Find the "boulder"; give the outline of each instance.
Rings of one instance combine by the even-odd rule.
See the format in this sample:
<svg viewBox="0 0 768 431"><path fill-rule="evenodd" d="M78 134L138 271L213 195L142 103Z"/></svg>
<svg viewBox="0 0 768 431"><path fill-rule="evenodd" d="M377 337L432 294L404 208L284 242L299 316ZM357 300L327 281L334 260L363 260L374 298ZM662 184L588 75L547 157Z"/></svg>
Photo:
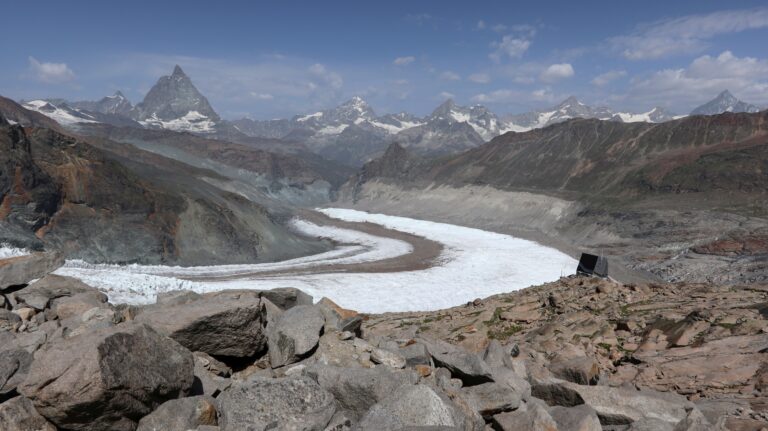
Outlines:
<svg viewBox="0 0 768 431"><path fill-rule="evenodd" d="M220 292L217 296L206 297L187 303L169 306L155 305L149 307L136 317L135 321L147 324L159 332L172 338L192 351L200 351L212 355L236 357L251 357L264 351L266 344L265 328L266 324L266 317L261 299L236 293Z"/></svg>
<svg viewBox="0 0 768 431"><path fill-rule="evenodd" d="M0 331L9 331L14 330L21 325L21 318L9 310L0 309Z"/></svg>
<svg viewBox="0 0 768 431"><path fill-rule="evenodd" d="M157 305L169 306L180 305L195 301L201 299L202 295L190 290L172 290L174 291L161 292L156 295L155 301Z"/></svg>
<svg viewBox="0 0 768 431"><path fill-rule="evenodd" d="M193 384L193 360L191 352L172 340L159 334L144 324L127 323L113 327L98 330L67 339L58 339L36 353L26 379L18 388L19 392L31 400L39 412L58 427L76 430L134 430L138 420L164 402L186 394Z"/></svg>
<svg viewBox="0 0 768 431"><path fill-rule="evenodd" d="M360 337L361 333L362 318L356 311L345 309L324 296L316 305L322 312L326 321L325 325L327 329L334 329L340 332L348 331Z"/></svg>
<svg viewBox="0 0 768 431"><path fill-rule="evenodd" d="M549 369L555 376L568 381L582 385L594 385L598 383L600 370L598 364L595 359L584 356L560 361L554 361L549 365Z"/></svg>
<svg viewBox="0 0 768 431"><path fill-rule="evenodd" d="M325 322L323 315L317 307L302 305L288 309L276 319L273 326L270 326L268 337L270 365L275 368L297 362L315 349L318 344L322 329Z"/></svg>
<svg viewBox="0 0 768 431"><path fill-rule="evenodd" d="M492 381L492 372L489 366L476 354L468 352L445 342L435 340L433 341L419 340L425 344L436 365L448 369L454 377L461 379L465 385L469 385Z"/></svg>
<svg viewBox="0 0 768 431"><path fill-rule="evenodd" d="M650 391L638 391L620 388L601 386L584 386L556 379L534 382L532 392L535 397L545 400L549 405L558 405L568 407L584 404L588 405L596 411L603 425L626 425L643 418L657 419L670 423L676 424L687 416L687 410L693 406L686 398L676 394Z"/></svg>
<svg viewBox="0 0 768 431"><path fill-rule="evenodd" d="M200 426L208 425L213 426L217 426L217 411L215 405L215 399L207 396L192 396L194 397L182 398L168 401L159 406L156 410L141 419L138 425L137 431L185 431L195 429Z"/></svg>
<svg viewBox="0 0 768 431"><path fill-rule="evenodd" d="M0 291L8 287L26 284L32 280L41 278L60 267L64 263L64 259L62 255L56 252L42 252L0 260Z"/></svg>
<svg viewBox="0 0 768 431"><path fill-rule="evenodd" d="M56 431L56 427L39 414L32 403L26 397L16 397L0 404L0 430L5 431Z"/></svg>
<svg viewBox="0 0 768 431"><path fill-rule="evenodd" d="M431 356L428 351L425 345L420 343L411 343L399 349L398 353L404 357L406 361L406 366L413 367L417 365L424 365L431 366L432 364Z"/></svg>
<svg viewBox="0 0 768 431"><path fill-rule="evenodd" d="M328 425L336 410L333 396L314 381L308 377L274 379L259 377L255 377L247 381L235 383L217 398L217 406L220 414L219 425L222 431L260 430L268 429L322 431Z"/></svg>
<svg viewBox="0 0 768 431"><path fill-rule="evenodd" d="M25 350L21 349L8 350L0 351L0 402L12 396L16 391L18 386L26 377L33 359L32 354Z"/></svg>
<svg viewBox="0 0 768 431"><path fill-rule="evenodd" d="M374 348L371 352L370 359L373 363L377 364L381 364L393 368L400 369L406 367L406 360L403 356L398 353L384 349L380 348Z"/></svg>
<svg viewBox="0 0 768 431"><path fill-rule="evenodd" d="M582 405L574 407L566 407L554 406L549 409L550 416L555 420L559 431L601 431L602 429L598 416L594 409L586 405Z"/></svg>
<svg viewBox="0 0 768 431"><path fill-rule="evenodd" d="M203 352L194 352L194 383L191 393L195 395L207 395L216 397L231 384L229 377L233 371L229 367Z"/></svg>
<svg viewBox="0 0 768 431"><path fill-rule="evenodd" d="M493 416L492 423L495 429L503 431L558 431L558 426L554 419L551 417L545 408L538 404L529 404L517 411L501 413Z"/></svg>
<svg viewBox="0 0 768 431"><path fill-rule="evenodd" d="M265 291L257 291L261 298L262 297L267 299L274 304L284 310L292 308L296 306L313 304L313 300L312 296L296 288L279 288Z"/></svg>
<svg viewBox="0 0 768 431"><path fill-rule="evenodd" d="M480 414L488 420L494 415L499 413L516 409L520 406L522 399L521 394L516 391L507 385L493 382L461 388L459 392L461 397L472 409Z"/></svg>
<svg viewBox="0 0 768 431"><path fill-rule="evenodd" d="M306 374L315 380L322 387L333 395L341 408L348 412L351 419L358 420L375 404L385 399L401 386L415 384L419 378L411 371L391 371L385 368L377 367L372 369L360 368L352 369L316 364L307 369Z"/></svg>
<svg viewBox="0 0 768 431"><path fill-rule="evenodd" d="M62 321L70 319L80 319L83 313L94 308L109 308L107 296L101 292L94 290L76 293L70 296L65 296L58 298L52 300L52 309L57 317Z"/></svg>
<svg viewBox="0 0 768 431"><path fill-rule="evenodd" d="M398 388L389 396L375 405L368 411L357 425L357 429L364 430L396 430L420 427L436 427L430 429L483 430L484 425L472 419L463 412L443 393L436 389L429 386L421 385L405 385Z"/></svg>

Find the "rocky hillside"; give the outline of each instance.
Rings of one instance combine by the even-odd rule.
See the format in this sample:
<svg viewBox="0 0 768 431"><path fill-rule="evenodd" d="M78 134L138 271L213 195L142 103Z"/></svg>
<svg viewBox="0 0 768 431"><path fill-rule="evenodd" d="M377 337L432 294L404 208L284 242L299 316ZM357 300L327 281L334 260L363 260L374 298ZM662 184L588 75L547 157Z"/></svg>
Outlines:
<svg viewBox="0 0 768 431"><path fill-rule="evenodd" d="M571 279L431 313L364 315L341 308L325 298L314 304L311 297L295 289L228 291L200 295L186 290L160 294L155 304L139 307L108 303L106 295L76 280L47 273L57 264L41 254L0 261L0 428L5 431L52 430L230 431L247 429L363 431L427 429L458 430L636 430L760 430L766 424L766 369L762 356L766 341L765 288L758 286L735 290L713 286L620 285L588 278ZM28 277L41 279L27 285Z"/></svg>
<svg viewBox="0 0 768 431"><path fill-rule="evenodd" d="M524 133L508 133L474 149L452 156L425 159L395 145L381 159L371 162L343 187L338 204L360 209L468 225L509 233L550 244L576 256L584 249L613 256L618 263L616 275L626 280L709 281L724 283L768 281L768 249L765 239L768 228L768 169L768 112L691 117L659 124L631 123L579 119Z"/></svg>
<svg viewBox="0 0 768 431"><path fill-rule="evenodd" d="M214 186L210 182L229 183L228 179L208 170L203 170L128 146L116 146L108 141L101 143L101 149L85 141L48 129L5 124L0 126L0 241L35 249L45 248L63 251L68 257L95 261L198 264L217 262L253 262L296 256L324 249L325 245L297 237L280 223L291 215L284 209L264 206Z"/></svg>

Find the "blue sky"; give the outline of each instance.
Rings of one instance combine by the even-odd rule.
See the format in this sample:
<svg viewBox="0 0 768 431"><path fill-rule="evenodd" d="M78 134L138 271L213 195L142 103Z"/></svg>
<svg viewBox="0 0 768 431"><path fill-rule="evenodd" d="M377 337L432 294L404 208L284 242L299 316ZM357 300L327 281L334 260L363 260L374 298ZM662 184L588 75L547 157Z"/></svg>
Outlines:
<svg viewBox="0 0 768 431"><path fill-rule="evenodd" d="M408 111L423 116L448 96L463 104L481 103L500 113L516 113L552 105L572 94L587 103L643 112L658 104L682 114L727 88L743 100L763 106L768 104L768 6L764 1L649 1L632 4L614 1L512 2L383 1L282 2L135 1L127 2L95 1L40 1L5 4L0 32L0 94L13 98L61 97L74 100L96 99L121 89L134 103L140 101L159 76L168 74L178 62L223 117L279 118L333 106L356 94L364 97L378 113Z"/></svg>

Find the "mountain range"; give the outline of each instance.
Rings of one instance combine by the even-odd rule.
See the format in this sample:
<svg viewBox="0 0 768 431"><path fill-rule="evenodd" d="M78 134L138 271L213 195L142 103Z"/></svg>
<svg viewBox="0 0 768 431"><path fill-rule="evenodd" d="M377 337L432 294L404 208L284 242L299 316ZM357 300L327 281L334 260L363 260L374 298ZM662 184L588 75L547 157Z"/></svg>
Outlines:
<svg viewBox="0 0 768 431"><path fill-rule="evenodd" d="M391 143L396 142L417 154L432 155L454 154L477 146L507 132L524 132L577 118L587 118L628 123L638 122L659 123L683 117L674 115L659 107L640 113L615 111L607 107L592 107L571 96L554 107L513 115L500 116L481 105L461 106L449 99L436 108L430 115L419 117L406 113L377 115L366 101L356 96L334 108L296 116L289 119L255 120L244 118L232 121L222 119L177 64L171 75L161 77L140 103L134 106L119 91L98 101L70 102L58 99L34 100L23 102L24 107L50 117L65 127L76 130L95 124L104 123L116 126L188 132L210 138L221 139L248 145L265 145L265 140L271 140L267 149L282 152L289 152L301 148L325 158L351 166L358 166L381 155ZM759 107L737 100L727 89L711 101L693 110L690 115L712 115L724 112L758 112Z"/></svg>

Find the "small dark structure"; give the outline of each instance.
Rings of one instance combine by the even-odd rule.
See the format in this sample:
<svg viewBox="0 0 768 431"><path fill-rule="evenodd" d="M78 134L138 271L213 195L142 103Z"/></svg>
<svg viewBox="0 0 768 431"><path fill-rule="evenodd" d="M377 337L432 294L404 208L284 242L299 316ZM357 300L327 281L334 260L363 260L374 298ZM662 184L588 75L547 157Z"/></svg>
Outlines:
<svg viewBox="0 0 768 431"><path fill-rule="evenodd" d="M579 262L576 273L579 275L584 275L604 277L608 277L608 262L607 258L603 256L599 256L587 253L582 253Z"/></svg>

